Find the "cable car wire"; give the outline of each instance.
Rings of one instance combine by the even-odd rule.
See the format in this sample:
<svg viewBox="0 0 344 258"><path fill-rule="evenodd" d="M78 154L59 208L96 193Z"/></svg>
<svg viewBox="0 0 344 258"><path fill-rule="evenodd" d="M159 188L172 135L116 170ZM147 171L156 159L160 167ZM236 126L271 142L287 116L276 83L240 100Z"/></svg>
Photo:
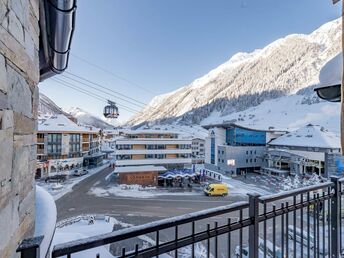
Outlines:
<svg viewBox="0 0 344 258"><path fill-rule="evenodd" d="M65 75L66 74L68 74L79 79L87 82L101 88L119 95L123 97L131 100L144 106L148 105L147 104L136 99L130 97L126 95L100 84L87 79L83 77L67 71L65 71L63 75L62 73L62 76L70 79L82 84L87 85L85 82L79 81L73 78L71 78Z"/></svg>
<svg viewBox="0 0 344 258"><path fill-rule="evenodd" d="M77 83L87 87L92 88L92 89L107 95L109 95L126 102L132 105L134 105L142 109L144 106L145 105L141 105L134 102L126 99L127 98L120 97L111 93L109 93L110 90L105 91L94 86L87 84L83 82L67 76L66 75L62 75L62 77L63 77Z"/></svg>
<svg viewBox="0 0 344 258"><path fill-rule="evenodd" d="M131 85L136 87L144 91L154 95L154 96L158 94L142 86L137 83L130 80L122 76L116 74L111 71L108 70L101 66L91 62L86 59L72 53L70 55L75 58L91 66L95 67L100 70L108 74L109 74L118 79L126 82Z"/></svg>
<svg viewBox="0 0 344 258"><path fill-rule="evenodd" d="M109 100L104 97L89 91L81 88L75 85L70 84L65 82L60 79L55 78L51 78L51 80L55 81L57 83L64 86L75 90L89 96L102 102L107 102ZM122 104L119 104L117 103L118 106L127 111L134 114L140 112Z"/></svg>

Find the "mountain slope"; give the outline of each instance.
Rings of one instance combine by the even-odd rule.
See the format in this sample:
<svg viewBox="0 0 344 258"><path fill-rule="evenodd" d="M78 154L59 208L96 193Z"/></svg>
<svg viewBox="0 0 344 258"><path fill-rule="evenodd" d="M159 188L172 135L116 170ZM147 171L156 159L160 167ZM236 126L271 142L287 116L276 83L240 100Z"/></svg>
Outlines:
<svg viewBox="0 0 344 258"><path fill-rule="evenodd" d="M173 92L155 97L142 111L129 120L129 124L135 125L149 122L161 123L198 124L211 115L216 114L219 118L257 106L264 101L294 94L300 90L299 94L309 95L313 87L320 82L318 78L320 68L329 60L341 51L341 20L337 19L322 26L309 35L293 34L274 42L262 49L249 53L239 53L235 55L228 61L192 83Z"/></svg>
<svg viewBox="0 0 344 258"><path fill-rule="evenodd" d="M53 115L60 114L64 114L64 112L58 105L45 95L43 93L39 93L39 103L38 110L39 114L49 114Z"/></svg>
<svg viewBox="0 0 344 258"><path fill-rule="evenodd" d="M92 126L103 129L112 129L114 126L91 114L86 111L82 110L81 108L73 107L65 111L76 118L80 124Z"/></svg>

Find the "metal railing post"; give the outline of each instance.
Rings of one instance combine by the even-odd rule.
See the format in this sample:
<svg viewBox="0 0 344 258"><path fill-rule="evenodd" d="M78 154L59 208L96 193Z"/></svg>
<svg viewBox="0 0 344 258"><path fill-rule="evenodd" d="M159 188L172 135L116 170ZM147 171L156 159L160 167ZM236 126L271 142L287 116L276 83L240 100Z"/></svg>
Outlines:
<svg viewBox="0 0 344 258"><path fill-rule="evenodd" d="M21 253L20 257L23 258L40 258L40 246L44 236L39 236L31 238L27 239L24 239L19 246L16 251Z"/></svg>
<svg viewBox="0 0 344 258"><path fill-rule="evenodd" d="M249 199L249 217L253 224L249 226L249 238L248 236L249 244L249 258L258 258L259 227L259 223L258 219L259 213L259 199L260 195L256 193L250 193L249 195L248 193Z"/></svg>
<svg viewBox="0 0 344 258"><path fill-rule="evenodd" d="M336 258L341 257L340 242L340 228L339 228L341 216L340 203L341 198L340 195L340 186L339 177L335 176L331 176L331 180L334 184L332 190L334 194L331 199L331 257Z"/></svg>

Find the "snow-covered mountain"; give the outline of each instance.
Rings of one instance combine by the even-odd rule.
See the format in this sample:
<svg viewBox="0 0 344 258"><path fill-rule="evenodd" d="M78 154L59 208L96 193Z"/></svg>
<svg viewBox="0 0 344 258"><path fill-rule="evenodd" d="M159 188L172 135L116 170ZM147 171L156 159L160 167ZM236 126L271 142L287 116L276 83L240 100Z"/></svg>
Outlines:
<svg viewBox="0 0 344 258"><path fill-rule="evenodd" d="M39 101L38 110L39 114L54 115L60 114L62 113L63 115L64 112L58 105L45 95L43 93L39 93Z"/></svg>
<svg viewBox="0 0 344 258"><path fill-rule="evenodd" d="M91 126L103 129L108 129L114 127L109 123L108 123L93 115L79 108L72 108L68 110L65 111L61 109L58 105L45 95L41 92L39 95L39 105L38 112L40 116L48 115L55 115L62 114L69 118L73 120L77 120L79 124Z"/></svg>
<svg viewBox="0 0 344 258"><path fill-rule="evenodd" d="M39 116L50 115L55 115L62 114L68 117L72 116L71 115L62 110L57 104L45 95L43 93L39 93L39 99L38 112Z"/></svg>
<svg viewBox="0 0 344 258"><path fill-rule="evenodd" d="M72 108L66 110L66 112L76 118L77 118L79 124L85 125L92 126L103 129L112 129L114 126L104 121L98 117L89 113L90 112L85 111L80 108L76 107L72 107Z"/></svg>
<svg viewBox="0 0 344 258"><path fill-rule="evenodd" d="M256 50L251 53L237 53L231 59L190 84L175 91L155 97L142 111L129 120L129 124L135 125L142 124L165 124L169 123L178 124L203 124L216 121L231 120L240 121L249 125L253 124L264 127L269 126L290 128L304 125L308 121L316 121L315 117L320 119L322 115L330 114L329 118L324 123L332 124L331 119L335 120L337 104L321 102L313 93L313 89L319 82L319 71L326 63L341 51L341 20L337 19L322 26L309 35L299 34L294 34L275 41L262 49ZM277 117L273 122L272 117Z"/></svg>

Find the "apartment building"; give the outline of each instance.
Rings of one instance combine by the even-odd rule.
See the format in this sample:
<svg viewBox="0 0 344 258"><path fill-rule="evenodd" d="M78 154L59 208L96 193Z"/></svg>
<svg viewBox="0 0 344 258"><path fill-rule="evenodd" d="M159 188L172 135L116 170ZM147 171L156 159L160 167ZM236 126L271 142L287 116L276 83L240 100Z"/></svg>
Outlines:
<svg viewBox="0 0 344 258"><path fill-rule="evenodd" d="M116 166L129 166L152 165L161 165L168 169L171 168L183 168L186 166L191 166L192 159L191 158L192 153L191 144L191 139L183 139L179 133L163 130L132 130L130 131L126 131L120 138L116 139Z"/></svg>
<svg viewBox="0 0 344 258"><path fill-rule="evenodd" d="M100 153L100 143L99 130L97 129L80 126L73 122L63 115L56 115L45 119L38 125L37 140L37 163L36 176L39 177L46 176L52 173L60 172L84 166L95 165L101 161L103 154Z"/></svg>
<svg viewBox="0 0 344 258"><path fill-rule="evenodd" d="M192 148L192 163L204 163L205 151L205 140L200 138L193 138L192 141L191 150Z"/></svg>

